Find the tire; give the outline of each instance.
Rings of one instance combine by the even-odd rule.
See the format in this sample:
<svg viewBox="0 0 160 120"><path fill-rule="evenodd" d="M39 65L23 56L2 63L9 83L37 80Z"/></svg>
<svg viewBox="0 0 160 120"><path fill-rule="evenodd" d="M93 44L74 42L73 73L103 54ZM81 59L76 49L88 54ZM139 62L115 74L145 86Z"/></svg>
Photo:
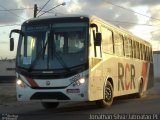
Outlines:
<svg viewBox="0 0 160 120"><path fill-rule="evenodd" d="M113 86L112 85L108 80L106 86L105 84L104 93L104 99L96 101L97 106L102 107L110 107L112 105L113 101Z"/></svg>
<svg viewBox="0 0 160 120"><path fill-rule="evenodd" d="M141 80L139 85L139 89L137 94L137 98L142 98L144 94L143 92L143 88L144 84L143 86L143 80Z"/></svg>
<svg viewBox="0 0 160 120"><path fill-rule="evenodd" d="M41 103L44 108L47 109L57 108L59 104L59 102L43 102Z"/></svg>

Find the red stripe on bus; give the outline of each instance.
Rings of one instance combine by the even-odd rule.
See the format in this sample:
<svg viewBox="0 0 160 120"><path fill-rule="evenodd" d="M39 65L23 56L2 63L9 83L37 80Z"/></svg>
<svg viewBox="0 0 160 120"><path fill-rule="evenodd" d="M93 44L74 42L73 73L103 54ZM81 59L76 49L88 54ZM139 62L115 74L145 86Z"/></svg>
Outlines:
<svg viewBox="0 0 160 120"><path fill-rule="evenodd" d="M147 77L148 64L147 63L143 63L142 68L142 74L144 82L146 81Z"/></svg>
<svg viewBox="0 0 160 120"><path fill-rule="evenodd" d="M27 80L31 86L32 87L39 87L37 83L31 78L27 78Z"/></svg>

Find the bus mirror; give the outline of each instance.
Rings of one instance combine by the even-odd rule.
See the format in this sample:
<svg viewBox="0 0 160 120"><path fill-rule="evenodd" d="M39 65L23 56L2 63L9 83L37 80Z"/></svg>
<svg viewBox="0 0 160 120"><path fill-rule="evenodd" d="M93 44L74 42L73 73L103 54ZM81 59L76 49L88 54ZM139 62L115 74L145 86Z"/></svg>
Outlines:
<svg viewBox="0 0 160 120"><path fill-rule="evenodd" d="M102 37L101 33L96 33L95 45L97 46L101 46Z"/></svg>
<svg viewBox="0 0 160 120"><path fill-rule="evenodd" d="M14 49L14 38L10 38L10 51L13 51Z"/></svg>
<svg viewBox="0 0 160 120"><path fill-rule="evenodd" d="M10 39L12 35L12 33L17 33L23 35L23 32L22 31L17 29L12 29L14 30L11 30L9 37Z"/></svg>
<svg viewBox="0 0 160 120"><path fill-rule="evenodd" d="M14 39L12 37L12 33L19 33L20 35L24 35L24 34L21 30L15 29L11 30L9 37L10 39L10 51L13 51L14 49Z"/></svg>

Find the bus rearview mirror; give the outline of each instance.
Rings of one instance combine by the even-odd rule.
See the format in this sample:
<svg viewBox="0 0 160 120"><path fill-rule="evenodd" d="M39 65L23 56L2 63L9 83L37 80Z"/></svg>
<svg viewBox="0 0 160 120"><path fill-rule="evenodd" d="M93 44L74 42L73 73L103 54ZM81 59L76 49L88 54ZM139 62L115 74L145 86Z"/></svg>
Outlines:
<svg viewBox="0 0 160 120"><path fill-rule="evenodd" d="M101 33L96 33L95 45L97 46L101 46L102 37Z"/></svg>
<svg viewBox="0 0 160 120"><path fill-rule="evenodd" d="M13 51L14 49L14 38L10 38L10 51Z"/></svg>

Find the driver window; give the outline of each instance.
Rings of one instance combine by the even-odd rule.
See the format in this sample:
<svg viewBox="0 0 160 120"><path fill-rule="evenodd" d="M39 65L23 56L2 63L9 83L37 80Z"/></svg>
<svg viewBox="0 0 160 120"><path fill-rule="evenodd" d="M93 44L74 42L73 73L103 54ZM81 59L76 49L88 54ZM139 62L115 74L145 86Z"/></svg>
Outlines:
<svg viewBox="0 0 160 120"><path fill-rule="evenodd" d="M71 32L73 33L69 33L68 38L68 52L70 53L74 53L78 52L82 50L84 46L84 38L82 35L80 38L80 33L76 32Z"/></svg>

